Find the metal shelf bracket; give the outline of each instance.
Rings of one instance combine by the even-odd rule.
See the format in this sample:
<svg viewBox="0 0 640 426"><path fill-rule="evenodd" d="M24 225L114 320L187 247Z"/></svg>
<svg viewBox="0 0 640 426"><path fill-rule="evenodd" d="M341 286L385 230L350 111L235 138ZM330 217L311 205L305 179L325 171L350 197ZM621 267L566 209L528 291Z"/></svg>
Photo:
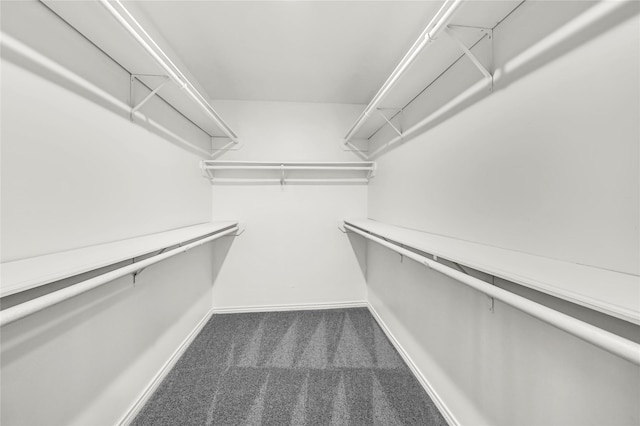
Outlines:
<svg viewBox="0 0 640 426"><path fill-rule="evenodd" d="M234 151L242 149L243 144L230 138L226 136L211 136L211 151L213 152L230 151Z"/></svg>
<svg viewBox="0 0 640 426"><path fill-rule="evenodd" d="M148 266L147 266L135 271L131 274L133 279L133 283L135 286L136 282L136 277L142 273ZM155 254L156 256L164 253L168 248L166 247L162 249L157 253ZM136 263L135 257L133 260L133 263Z"/></svg>
<svg viewBox="0 0 640 426"><path fill-rule="evenodd" d="M378 108L376 109L379 114L386 122L397 134L398 136L403 137L402 126L402 118L403 108ZM398 129L391 120L397 116L400 116L400 124ZM390 120L382 110L389 110L394 111Z"/></svg>
<svg viewBox="0 0 640 426"><path fill-rule="evenodd" d="M238 225L238 231L232 236L238 236L242 235L245 231L246 229L246 225L244 222L240 222Z"/></svg>
<svg viewBox="0 0 640 426"><path fill-rule="evenodd" d="M369 179L375 176L376 175L377 167L377 163L373 163L372 168L369 172L367 176L367 179Z"/></svg>
<svg viewBox="0 0 640 426"><path fill-rule="evenodd" d="M130 104L131 108L130 113L130 120L134 122L134 117L137 110L138 110L147 102L154 96L155 96L162 87L170 80L169 76L163 75L132 74L131 73L130 80ZM162 78L162 80L156 88L152 89L150 93L145 96L141 101L134 105L134 92L135 80L142 82L139 78L144 76L149 77L155 77Z"/></svg>
<svg viewBox="0 0 640 426"><path fill-rule="evenodd" d="M462 26L448 25L445 30L445 32L449 37L452 40L458 45L463 52L472 62L490 83L490 92L492 92L494 83L493 78L493 29L490 28ZM480 31L482 33L487 35L490 43L489 47L490 51L490 69L487 69L482 63L460 39L456 30L460 28L469 28Z"/></svg>
<svg viewBox="0 0 640 426"><path fill-rule="evenodd" d="M207 168L206 169L206 164L205 160L201 160L200 163L200 169L203 177L204 177L210 180L211 181L213 180L213 176L211 171Z"/></svg>

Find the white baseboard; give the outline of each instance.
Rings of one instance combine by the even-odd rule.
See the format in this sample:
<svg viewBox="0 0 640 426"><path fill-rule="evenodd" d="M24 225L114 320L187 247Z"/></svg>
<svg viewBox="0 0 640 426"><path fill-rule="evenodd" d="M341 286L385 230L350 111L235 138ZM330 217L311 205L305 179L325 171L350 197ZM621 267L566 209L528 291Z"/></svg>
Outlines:
<svg viewBox="0 0 640 426"><path fill-rule="evenodd" d="M363 300L362 301L342 302L316 303L301 304L281 305L270 305L248 306L214 308L213 311L216 314L240 313L261 312L274 312L287 311L310 310L338 309L347 308L351 308L368 307L368 303Z"/></svg>
<svg viewBox="0 0 640 426"><path fill-rule="evenodd" d="M116 424L120 426L125 426L129 425L144 406L167 375L175 365L180 358L214 313L214 309L210 309L207 313L184 340L158 372L144 390L138 398Z"/></svg>
<svg viewBox="0 0 640 426"><path fill-rule="evenodd" d="M378 324L394 346L405 362L409 367L445 419L450 426L458 426L459 422L455 418L449 409L436 392L409 355L387 326L373 306L369 303L366 304L370 312Z"/></svg>

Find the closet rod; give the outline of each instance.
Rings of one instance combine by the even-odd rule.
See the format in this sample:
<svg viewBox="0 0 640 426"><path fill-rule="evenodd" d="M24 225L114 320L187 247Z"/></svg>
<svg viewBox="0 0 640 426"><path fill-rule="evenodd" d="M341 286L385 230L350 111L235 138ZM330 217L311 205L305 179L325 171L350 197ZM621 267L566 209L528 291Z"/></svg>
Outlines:
<svg viewBox="0 0 640 426"><path fill-rule="evenodd" d="M354 171L371 171L375 169L373 166L358 167L323 166L290 166L286 165L280 166L271 166L249 165L245 166L235 165L203 165L204 169L213 170L290 170L331 170Z"/></svg>
<svg viewBox="0 0 640 426"><path fill-rule="evenodd" d="M234 143L238 143L238 137L223 120L220 116L201 94L189 81L179 69L153 40L140 24L134 18L122 4L119 0L98 0L105 8L136 40L150 55L156 62L180 88L184 89L187 94L210 116L216 124ZM122 10L126 14L126 18L117 11L110 3L116 3ZM130 20L139 30L153 45L153 48L129 22ZM164 59L157 53L159 52L165 59Z"/></svg>
<svg viewBox="0 0 640 426"><path fill-rule="evenodd" d="M0 311L0 327L1 327L60 303L124 276L134 273L149 266L224 236L238 231L239 227L237 225L232 228L201 239L183 246L115 270L50 293Z"/></svg>
<svg viewBox="0 0 640 426"><path fill-rule="evenodd" d="M344 145L348 144L351 139L381 102L386 95L426 46L436 39L439 33L446 25L460 6L463 0L446 0L445 2L416 41L402 59L377 93L367 106L346 135Z"/></svg>
<svg viewBox="0 0 640 426"><path fill-rule="evenodd" d="M344 228L349 230L430 268L454 279L489 296L562 330L635 364L640 366L640 345L634 342L530 300L470 276L392 243L386 241L376 236L352 226L345 222Z"/></svg>
<svg viewBox="0 0 640 426"><path fill-rule="evenodd" d="M293 183L306 183L310 184L317 183L349 184L360 183L365 184L369 182L369 178L287 178L283 179L279 178L212 178L210 182L224 184L243 183L247 184L252 183L278 183L282 184Z"/></svg>

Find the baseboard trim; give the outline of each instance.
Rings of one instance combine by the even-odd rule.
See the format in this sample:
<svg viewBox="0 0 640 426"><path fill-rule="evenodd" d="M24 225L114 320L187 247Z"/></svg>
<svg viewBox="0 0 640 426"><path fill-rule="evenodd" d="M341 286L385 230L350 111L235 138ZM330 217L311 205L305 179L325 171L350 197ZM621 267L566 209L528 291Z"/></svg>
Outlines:
<svg viewBox="0 0 640 426"><path fill-rule="evenodd" d="M441 413L450 426L459 426L459 423L431 385L426 377L422 373L410 356L388 327L384 321L372 305L367 302L367 307L374 318L385 334L389 339L413 373Z"/></svg>
<svg viewBox="0 0 640 426"><path fill-rule="evenodd" d="M279 305L270 305L244 306L217 308L212 309L214 314L246 313L257 312L274 312L289 311L312 310L340 309L349 308L353 308L368 307L368 303L363 300L362 301L340 302L318 303Z"/></svg>
<svg viewBox="0 0 640 426"><path fill-rule="evenodd" d="M167 361L153 378L137 399L131 406L116 425L125 426L129 425L144 406L164 379L209 320L214 313L214 309L210 309L207 313L182 342Z"/></svg>

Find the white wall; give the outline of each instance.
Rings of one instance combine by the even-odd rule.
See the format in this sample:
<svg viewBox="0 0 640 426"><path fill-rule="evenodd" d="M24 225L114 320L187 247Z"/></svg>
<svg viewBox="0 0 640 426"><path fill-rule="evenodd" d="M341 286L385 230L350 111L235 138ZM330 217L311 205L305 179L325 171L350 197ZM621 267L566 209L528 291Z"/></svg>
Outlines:
<svg viewBox="0 0 640 426"><path fill-rule="evenodd" d="M232 251L228 254L214 286L214 305L221 308L363 301L366 297L364 274L347 236L338 230L338 221L345 217L366 217L367 189L365 185L269 185L213 185L213 219L236 218L246 223L246 230L235 242ZM265 161L356 161L355 154L341 150L340 138L363 107L355 105L344 105L230 101L215 103L221 113L242 132L243 149L220 156L220 160Z"/></svg>
<svg viewBox="0 0 640 426"><path fill-rule="evenodd" d="M2 379L1 424L6 425L113 425L122 417L181 343L211 308L211 292L213 247L206 245L150 267L137 277L135 287L130 275L2 328L1 339L1 367Z"/></svg>
<svg viewBox="0 0 640 426"><path fill-rule="evenodd" d="M399 255L371 242L367 248L368 278L368 300L409 355L460 425L630 425L639 423L638 401L640 397L640 369L635 365L497 301L492 314L489 310L489 300L485 295L407 259L401 264Z"/></svg>
<svg viewBox="0 0 640 426"><path fill-rule="evenodd" d="M170 144L141 127L105 110L101 107L10 62L3 61L2 76L2 260L7 261L122 239L209 221L211 197L207 180L201 177L198 157Z"/></svg>
<svg viewBox="0 0 640 426"><path fill-rule="evenodd" d="M130 123L126 110L129 75L38 2L5 2L2 6L3 43L10 39L12 46L2 45L2 146L2 261L7 261L112 241L209 221L211 213L211 193L209 183L199 175L199 158L175 142L159 136L156 127ZM123 278L1 329L2 424L95 425L115 424L193 328L211 308L212 282L214 278L213 247L209 244L146 269L133 287L131 277ZM187 121L156 100L145 109L175 132L196 142L203 138Z"/></svg>
<svg viewBox="0 0 640 426"><path fill-rule="evenodd" d="M546 16L562 15L564 6L582 2L533 2L524 4L496 29L494 38L497 73L495 93L378 159L378 177L370 185L369 217L382 221L491 245L627 273L640 274L640 201L639 160L640 70L637 7L634 18L590 39L579 33L572 42L575 48L544 66L529 71L523 78L511 82L510 73L519 74L518 64L538 51L542 57L551 51L568 48L565 41L559 47L529 46L533 24ZM479 74L469 62L461 63L468 71ZM620 9L629 17L628 7ZM439 91L438 84L429 90ZM456 84L449 80L440 84Z"/></svg>
<svg viewBox="0 0 640 426"><path fill-rule="evenodd" d="M5 39L3 43L2 96L2 219L3 235L2 260L7 261L151 233L209 221L210 197L206 180L200 178L198 167L199 158L141 125L145 117L132 124L128 119L129 74L108 58L41 4L29 1L3 3L2 33L22 44L16 48ZM145 110L151 114L146 120L159 120L173 132L198 143L204 134L155 97Z"/></svg>
<svg viewBox="0 0 640 426"><path fill-rule="evenodd" d="M456 113L378 159L378 175L369 188L369 217L384 222L515 250L637 275L640 269L640 187L639 170L640 63L638 3L526 2L495 30L496 92L458 109ZM640 419L637 404L640 395L639 368L499 303L493 316L488 310L486 297L411 262L399 263L398 256L374 245L368 248L368 298L461 424L637 424ZM547 27L535 34L544 17L576 15L580 21L601 8L616 9L582 28L574 22L545 40ZM440 84L453 84L445 79L429 89L438 94ZM458 65L476 73L467 61Z"/></svg>
<svg viewBox="0 0 640 426"><path fill-rule="evenodd" d="M638 368L499 304L490 316L484 296L435 275L376 246L368 247L368 269L356 255L363 252L362 242L336 230L340 218L367 216L377 220L629 273L638 271L638 17L594 37L582 37L569 52L533 68L488 97L378 160L380 169L370 186L270 185L213 186L199 176L196 156L147 128L129 122L124 108L113 106L127 101L128 76L37 2L3 3L3 30L75 73L72 81L3 48L2 75L2 239L3 261L144 234L215 219L235 218L246 221L247 229L228 252L228 242L203 247L145 270L134 288L127 277L2 329L2 424L113 424L212 305L220 307L342 302L369 299L457 417L464 424L638 423ZM215 106L241 137L245 147L219 157L226 160L319 161L354 161L353 153L342 151L338 143L363 106L219 101ZM532 30L531 19L545 3L527 2L496 31L496 59L504 75L520 29ZM155 100L148 109L185 137L201 142L207 139ZM105 101L98 91L105 90L116 99Z"/></svg>

